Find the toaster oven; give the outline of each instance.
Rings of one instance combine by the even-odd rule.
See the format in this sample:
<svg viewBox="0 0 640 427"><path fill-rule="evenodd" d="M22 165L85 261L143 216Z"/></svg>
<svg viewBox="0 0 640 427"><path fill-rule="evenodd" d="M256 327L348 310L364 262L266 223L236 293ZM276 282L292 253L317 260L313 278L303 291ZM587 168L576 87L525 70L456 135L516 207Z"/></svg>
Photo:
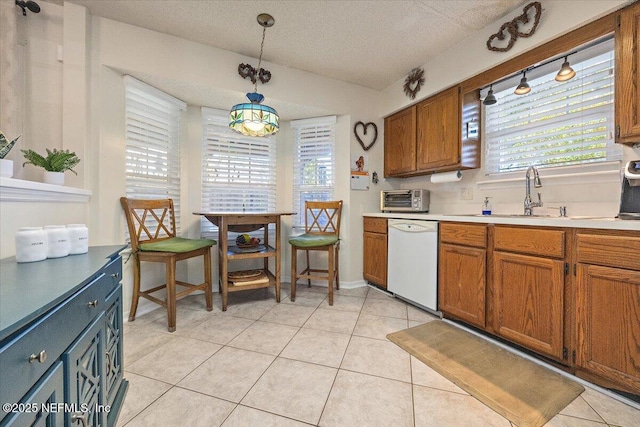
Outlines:
<svg viewBox="0 0 640 427"><path fill-rule="evenodd" d="M429 190L423 189L418 189L416 190L382 190L380 196L380 210L383 212L429 212L430 194Z"/></svg>

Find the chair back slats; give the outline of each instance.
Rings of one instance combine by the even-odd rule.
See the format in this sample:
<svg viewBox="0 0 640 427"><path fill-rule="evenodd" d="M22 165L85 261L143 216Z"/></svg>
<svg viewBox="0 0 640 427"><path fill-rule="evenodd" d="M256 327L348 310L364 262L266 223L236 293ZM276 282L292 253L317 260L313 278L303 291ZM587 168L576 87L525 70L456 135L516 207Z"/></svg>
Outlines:
<svg viewBox="0 0 640 427"><path fill-rule="evenodd" d="M330 235L335 235L339 236L342 204L342 200L338 201L309 201L305 202L305 233L311 234Z"/></svg>
<svg viewBox="0 0 640 427"><path fill-rule="evenodd" d="M176 236L175 225L174 205L172 199L155 199L151 200L141 199L133 199L122 197L120 200L124 211L131 240L132 249L137 252L139 244L149 242L164 240Z"/></svg>

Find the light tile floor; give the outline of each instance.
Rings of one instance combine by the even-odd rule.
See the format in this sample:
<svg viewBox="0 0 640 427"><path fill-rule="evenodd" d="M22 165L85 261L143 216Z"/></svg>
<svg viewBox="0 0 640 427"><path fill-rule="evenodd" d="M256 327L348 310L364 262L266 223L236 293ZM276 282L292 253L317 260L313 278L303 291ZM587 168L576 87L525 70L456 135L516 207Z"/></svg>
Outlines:
<svg viewBox="0 0 640 427"><path fill-rule="evenodd" d="M333 426L498 426L511 427L510 422L386 339L386 334L431 321L440 321L432 315L371 288L363 288L336 291L333 308L328 305L325 288L299 286L296 302L289 301L289 286L284 284L281 304L276 304L273 288L231 294L228 312L221 312L219 295L215 296L213 313L205 311L203 295L190 296L178 301L177 330L173 333L166 332L165 309L158 309L124 325L125 376L131 383L118 423L121 426L299 426L310 425ZM587 387L585 392L548 423L549 427L601 427L608 426L632 427L640 425L640 411Z"/></svg>

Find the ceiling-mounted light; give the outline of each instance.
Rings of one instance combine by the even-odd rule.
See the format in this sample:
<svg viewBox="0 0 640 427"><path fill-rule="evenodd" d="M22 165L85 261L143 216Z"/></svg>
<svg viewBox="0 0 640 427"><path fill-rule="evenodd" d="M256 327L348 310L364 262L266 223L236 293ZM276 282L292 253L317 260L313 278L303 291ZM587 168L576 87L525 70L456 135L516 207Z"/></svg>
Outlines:
<svg viewBox="0 0 640 427"><path fill-rule="evenodd" d="M492 85L490 85L490 88L487 95L483 101L483 104L486 105L492 105L497 103L497 100L494 94L492 87Z"/></svg>
<svg viewBox="0 0 640 427"><path fill-rule="evenodd" d="M567 59L569 57L567 56L564 57L564 62L561 67L555 78L556 81L561 82L567 81L573 78L576 74L576 73L571 67Z"/></svg>
<svg viewBox="0 0 640 427"><path fill-rule="evenodd" d="M233 106L229 115L229 127L233 130L247 136L270 136L276 134L279 130L279 117L275 109L266 105L260 105L265 96L257 92L257 83L258 79L255 79L254 93L247 93L247 97L250 103L244 103ZM266 28L273 26L275 21L271 15L263 13L257 16L257 21L263 28L262 41L257 72L260 72Z"/></svg>
<svg viewBox="0 0 640 427"><path fill-rule="evenodd" d="M523 71L523 76L519 84L516 88L514 92L517 95L523 95L528 93L532 90L531 89L527 81L526 75L526 71L527 70Z"/></svg>

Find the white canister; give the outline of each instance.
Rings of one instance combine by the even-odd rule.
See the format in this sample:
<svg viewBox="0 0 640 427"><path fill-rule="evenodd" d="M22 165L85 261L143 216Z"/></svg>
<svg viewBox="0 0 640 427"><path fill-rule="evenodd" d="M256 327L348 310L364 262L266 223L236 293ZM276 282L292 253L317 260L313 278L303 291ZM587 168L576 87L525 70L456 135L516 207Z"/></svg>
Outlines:
<svg viewBox="0 0 640 427"><path fill-rule="evenodd" d="M68 224L67 227L69 234L70 249L69 253L70 255L79 254L83 254L88 252L88 229L85 224Z"/></svg>
<svg viewBox="0 0 640 427"><path fill-rule="evenodd" d="M16 261L20 263L40 261L47 258L47 233L40 227L21 227L15 235L16 257Z"/></svg>
<svg viewBox="0 0 640 427"><path fill-rule="evenodd" d="M69 255L70 246L69 237L69 232L65 226L59 225L50 225L44 227L47 234L47 241L48 245L47 252L47 258L57 258Z"/></svg>

